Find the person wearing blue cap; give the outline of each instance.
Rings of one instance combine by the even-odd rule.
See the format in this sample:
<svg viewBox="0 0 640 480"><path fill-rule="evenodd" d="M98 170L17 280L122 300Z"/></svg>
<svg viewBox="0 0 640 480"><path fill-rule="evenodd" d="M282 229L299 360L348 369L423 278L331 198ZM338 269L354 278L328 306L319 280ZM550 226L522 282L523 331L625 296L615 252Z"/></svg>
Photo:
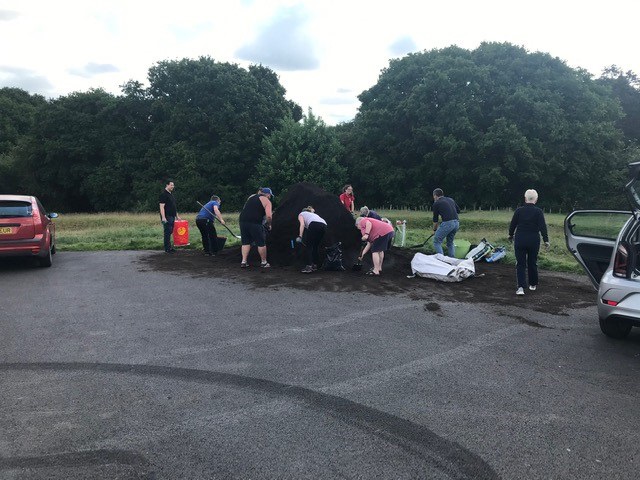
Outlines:
<svg viewBox="0 0 640 480"><path fill-rule="evenodd" d="M272 207L271 200L273 193L271 189L267 187L261 187L256 194L251 195L247 200L240 215L239 220L242 248L241 246L241 252L242 256L241 267L245 268L249 266L248 259L252 243L256 244L261 260L261 268L267 268L271 267L267 260L266 234L265 229L271 230L272 214Z"/></svg>

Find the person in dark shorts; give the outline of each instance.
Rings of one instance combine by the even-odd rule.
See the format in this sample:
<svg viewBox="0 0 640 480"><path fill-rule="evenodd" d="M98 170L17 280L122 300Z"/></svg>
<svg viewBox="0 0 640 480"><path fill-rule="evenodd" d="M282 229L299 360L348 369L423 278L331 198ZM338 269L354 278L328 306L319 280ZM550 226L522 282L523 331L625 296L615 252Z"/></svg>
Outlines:
<svg viewBox="0 0 640 480"><path fill-rule="evenodd" d="M307 206L298 216L299 226L299 235L296 240L299 243L304 243L306 247L305 253L306 259L306 265L301 273L310 273L317 270L320 265L319 254L319 246L325 234L327 225L325 220L315 213L315 209L311 206Z"/></svg>
<svg viewBox="0 0 640 480"><path fill-rule="evenodd" d="M172 193L175 187L174 181L169 178L166 182L165 187L159 197L159 206L161 221L163 225L163 240L165 252L171 254L176 252L171 243L171 236L173 232L174 224L175 220L181 220L178 214L175 198Z"/></svg>
<svg viewBox="0 0 640 480"><path fill-rule="evenodd" d="M448 256L455 257L455 250L454 239L459 227L459 219L458 215L460 209L456 202L450 197L445 197L442 189L436 188L433 192L434 203L432 208L433 212L433 224L434 238L433 242L436 253L443 254L442 243L446 237L447 242ZM443 221L438 223L439 216Z"/></svg>
<svg viewBox="0 0 640 480"><path fill-rule="evenodd" d="M531 291L536 291L538 284L537 258L540 245L540 235L548 252L550 246L546 223L543 211L535 205L538 199L538 193L531 189L524 193L525 205L516 209L512 218L509 228L509 242L513 241L517 265L517 288L516 295L524 295L527 284L527 272L528 274L528 286Z"/></svg>
<svg viewBox="0 0 640 480"><path fill-rule="evenodd" d="M250 196L247 200L239 217L239 221L242 245L241 250L242 257L241 264L242 269L248 267L248 256L253 242L256 245L261 259L261 268L267 268L271 267L267 260L266 234L265 229L271 230L272 214L272 207L271 200L273 193L270 188L265 187L259 189L257 193Z"/></svg>
<svg viewBox="0 0 640 480"><path fill-rule="evenodd" d="M371 249L372 254L373 268L366 273L368 275L381 275L384 258L384 253L389 250L395 234L393 226L383 221L377 220L372 218L358 217L356 220L356 227L359 228L362 234L362 241L367 243L363 250L359 259L361 261L365 254Z"/></svg>
<svg viewBox="0 0 640 480"><path fill-rule="evenodd" d="M203 206L196 217L196 225L201 233L204 255L211 256L215 256L218 250L217 232L215 226L215 219L225 226L225 222L219 210L221 203L219 196L213 195L208 203Z"/></svg>

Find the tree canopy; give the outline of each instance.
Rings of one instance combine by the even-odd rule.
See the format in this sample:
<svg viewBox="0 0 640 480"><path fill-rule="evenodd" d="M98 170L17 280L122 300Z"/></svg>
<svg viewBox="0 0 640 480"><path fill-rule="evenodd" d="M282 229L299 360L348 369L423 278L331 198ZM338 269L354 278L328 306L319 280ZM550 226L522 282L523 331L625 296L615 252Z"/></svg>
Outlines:
<svg viewBox="0 0 640 480"><path fill-rule="evenodd" d="M296 122L293 118L285 119L279 129L263 140L263 151L254 176L254 182L269 186L281 195L285 193L288 187L298 182L311 182L329 191L337 191L345 181L346 169L339 164L337 160L341 153L341 146L337 139L335 132L309 110L301 123Z"/></svg>
<svg viewBox="0 0 640 480"><path fill-rule="evenodd" d="M538 188L546 205L567 209L619 188L619 178L611 174L624 164L623 133L617 126L623 115L620 105L609 89L592 79L585 71L572 69L563 62L544 53L529 53L525 49L508 44L485 43L472 51L454 47L413 54L390 62L375 85L360 95L361 108L353 123L339 128L346 152L345 161L361 195L375 199L369 203L404 205L428 204L433 188L440 187L468 206L506 206L519 202L526 188ZM353 176L359 171L368 173L357 179Z"/></svg>
<svg viewBox="0 0 640 480"><path fill-rule="evenodd" d="M154 211L164 178L174 178L180 211L191 210L213 193L222 197L228 209L240 207L246 195L267 184L281 193L291 184L307 180L337 193L340 184L353 183L359 200L369 205L430 206L432 189L439 187L466 207L516 206L527 188L538 189L543 206L568 210L574 207L626 207L621 191L627 162L637 160L640 152L640 82L635 74L612 65L596 80L584 70L570 68L561 60L506 43L483 43L473 51L454 46L416 53L390 61L374 85L360 94L361 107L354 120L333 128L289 99L275 72L260 64L246 68L205 58L160 61L149 69L147 85L134 79L125 83L119 96L97 89L49 99L14 88L0 88L0 193L26 193L40 196L48 208L63 211Z"/></svg>

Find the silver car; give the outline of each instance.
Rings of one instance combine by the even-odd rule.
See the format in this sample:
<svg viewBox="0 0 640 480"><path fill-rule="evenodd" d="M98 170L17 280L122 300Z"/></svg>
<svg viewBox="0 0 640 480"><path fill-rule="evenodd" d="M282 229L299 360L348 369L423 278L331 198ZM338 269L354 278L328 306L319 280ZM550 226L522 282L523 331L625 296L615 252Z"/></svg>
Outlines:
<svg viewBox="0 0 640 480"><path fill-rule="evenodd" d="M640 265L638 256L640 252L640 162L629 164L629 182L624 186L632 208L628 211L584 210L572 212L565 220L564 225L565 236L568 249L583 267L598 290L597 307L601 331L608 336L620 339L626 337L634 326L640 328Z"/></svg>

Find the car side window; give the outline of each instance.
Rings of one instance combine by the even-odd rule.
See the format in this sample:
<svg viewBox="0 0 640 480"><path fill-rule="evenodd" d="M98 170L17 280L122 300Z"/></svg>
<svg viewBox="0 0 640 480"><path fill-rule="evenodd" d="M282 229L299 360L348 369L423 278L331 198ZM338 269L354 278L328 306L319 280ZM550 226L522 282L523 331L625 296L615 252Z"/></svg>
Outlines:
<svg viewBox="0 0 640 480"><path fill-rule="evenodd" d="M571 219L571 223L569 226L571 233L575 236L591 238L596 238L615 241L622 228L631 216L631 212L607 211L595 211L591 212L582 212L578 215L574 215Z"/></svg>

